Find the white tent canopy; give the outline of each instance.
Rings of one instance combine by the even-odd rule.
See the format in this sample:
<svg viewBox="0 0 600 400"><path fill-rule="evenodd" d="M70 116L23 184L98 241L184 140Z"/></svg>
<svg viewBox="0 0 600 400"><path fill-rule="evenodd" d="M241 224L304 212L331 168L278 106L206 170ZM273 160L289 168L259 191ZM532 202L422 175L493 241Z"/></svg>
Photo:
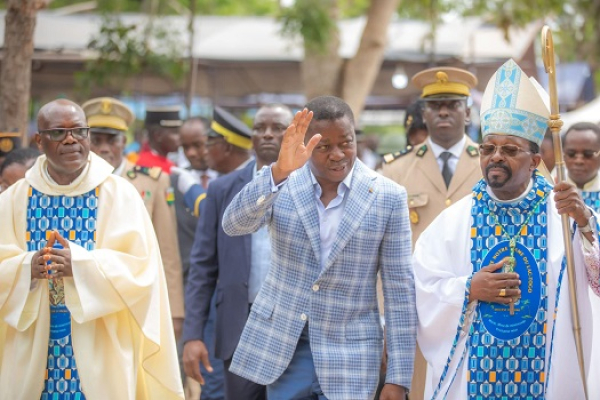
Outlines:
<svg viewBox="0 0 600 400"><path fill-rule="evenodd" d="M600 96L594 100L579 108L573 111L567 113L561 114L561 118L563 122L563 133L572 125L578 122L587 122L600 123Z"/></svg>

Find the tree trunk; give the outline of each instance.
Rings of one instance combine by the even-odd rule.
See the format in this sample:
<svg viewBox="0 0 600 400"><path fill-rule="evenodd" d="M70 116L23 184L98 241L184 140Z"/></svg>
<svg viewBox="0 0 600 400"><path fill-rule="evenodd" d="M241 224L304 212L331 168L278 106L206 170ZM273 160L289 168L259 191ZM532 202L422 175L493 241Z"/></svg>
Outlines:
<svg viewBox="0 0 600 400"><path fill-rule="evenodd" d="M346 63L343 76L342 91L342 96L352 109L357 122L365 105L366 99L369 94L378 75L383 61L387 42L387 35L388 27L400 0L372 0L367 15L367 20L356 55Z"/></svg>
<svg viewBox="0 0 600 400"><path fill-rule="evenodd" d="M331 36L325 50L316 50L305 44L305 55L302 65L302 76L307 99L322 95L335 95L343 98L351 107L357 121L364 107L367 98L379 73L384 56L387 42L387 32L390 21L401 0L371 0L367 16L367 20L356 55L345 63L339 55L340 38L337 28ZM330 16L337 21L339 12L336 1L331 1Z"/></svg>
<svg viewBox="0 0 600 400"><path fill-rule="evenodd" d="M196 1L192 0L190 3L189 12L189 21L188 25L189 45L188 49L189 55L189 69L187 83L187 93L184 93L186 100L187 115L190 119L192 111L192 104L195 93L196 82L197 78L197 59L195 58L193 53L195 41L195 31Z"/></svg>
<svg viewBox="0 0 600 400"><path fill-rule="evenodd" d="M589 53L588 60L591 70L592 75L595 79L596 88L600 83L600 73L598 72L600 69L600 25L598 22L598 18L600 18L600 0L593 0L590 9L590 14L588 14L588 22L593 28L593 33L591 36L592 48Z"/></svg>
<svg viewBox="0 0 600 400"><path fill-rule="evenodd" d="M31 80L31 63L33 52L33 37L36 21L37 11L47 5L47 1L41 0L8 0L5 20L4 51L0 79L0 129L7 131L17 131L22 134L24 146L27 144L27 133Z"/></svg>
<svg viewBox="0 0 600 400"><path fill-rule="evenodd" d="M323 95L335 95L340 96L340 77L342 69L343 61L339 54L340 37L337 25L334 25L333 31L329 34L329 40L323 49L317 48L305 42L304 47L304 59L302 63L302 77L305 89L305 93L307 100ZM329 1L330 6L329 11L330 16L334 21L338 21L339 17L339 10L337 6L337 1Z"/></svg>

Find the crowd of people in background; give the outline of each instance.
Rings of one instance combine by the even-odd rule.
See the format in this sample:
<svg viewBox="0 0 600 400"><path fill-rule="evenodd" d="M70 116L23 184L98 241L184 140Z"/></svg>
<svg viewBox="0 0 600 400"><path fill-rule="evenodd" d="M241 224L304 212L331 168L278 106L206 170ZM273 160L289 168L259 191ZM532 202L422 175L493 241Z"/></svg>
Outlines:
<svg viewBox="0 0 600 400"><path fill-rule="evenodd" d="M481 140L475 141L465 134L471 119L469 97L479 81L470 71L440 66L419 72L411 80L422 96L407 108L404 121L406 148L378 155L376 137L360 129L347 102L331 95L312 99L298 111L280 103L259 106L249 127L227 109L215 105L212 117L180 118L180 106L147 107L139 155L125 157L126 137L136 118L127 105L112 97L93 98L80 105L61 98L41 107L31 147L21 148L18 133L0 134L0 399L72 400L77 399L301 400L542 399L598 399L598 346L592 334L600 319L600 224L600 125L585 120L566 128L561 138L567 180L558 183L555 148L547 122L551 114L541 89L510 59L496 71L484 91L480 112ZM578 300L584 358L579 360L571 321L573 297ZM572 235L563 238L562 215L568 215ZM575 266L576 293L569 284L568 264ZM573 245L572 261L565 252L565 239ZM173 156L182 151L185 163Z"/></svg>

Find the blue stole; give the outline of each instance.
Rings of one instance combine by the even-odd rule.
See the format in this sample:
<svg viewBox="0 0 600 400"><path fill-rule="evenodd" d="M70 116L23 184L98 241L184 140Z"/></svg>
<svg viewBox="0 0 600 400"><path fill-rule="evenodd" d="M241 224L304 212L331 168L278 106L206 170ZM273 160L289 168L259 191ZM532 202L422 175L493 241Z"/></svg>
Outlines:
<svg viewBox="0 0 600 400"><path fill-rule="evenodd" d="M63 196L48 196L30 187L28 199L27 220L27 230L26 235L28 251L36 251L44 247L51 232L56 229L65 239L75 243L91 251L95 246L96 220L99 188L82 195L73 197ZM86 400L81 387L71 339L71 315L65 304L64 284L62 279L48 279L48 283L50 306L50 335L48 345L48 354L46 374L41 400ZM63 248L57 242L54 248Z"/></svg>
<svg viewBox="0 0 600 400"><path fill-rule="evenodd" d="M515 271L521 278L521 297L514 305L514 315L510 313L509 307L501 304L480 302L476 311L467 344L468 382L468 400L504 400L512 399L543 400L545 396L545 386L551 365L546 366L546 342L553 339L554 331L547 338L547 319L553 312L548 313L547 280L547 198L553 187L539 174L535 174L533 187L524 199L516 203L505 204L499 203L490 198L486 190L487 184L483 179L474 187L472 212L471 245L471 260L474 274L483 267L498 262L512 253L510 239L514 240ZM557 308L561 281L565 265L563 261L558 283L555 308Z"/></svg>
<svg viewBox="0 0 600 400"><path fill-rule="evenodd" d="M592 209L597 213L600 213L600 192L595 192L583 191L581 194L583 200L586 205Z"/></svg>

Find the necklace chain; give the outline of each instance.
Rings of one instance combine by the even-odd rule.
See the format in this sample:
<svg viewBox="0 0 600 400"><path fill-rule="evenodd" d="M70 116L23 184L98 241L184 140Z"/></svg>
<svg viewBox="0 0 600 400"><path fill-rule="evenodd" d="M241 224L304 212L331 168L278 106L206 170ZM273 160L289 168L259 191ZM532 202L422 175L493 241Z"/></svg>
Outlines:
<svg viewBox="0 0 600 400"><path fill-rule="evenodd" d="M525 225L527 225L532 216L534 215L542 201L544 201L548 193L545 193L535 204L532 210L528 214L525 220L519 227L515 234L511 237L500 222L498 217L492 209L488 208L490 215L494 218L495 222L500 228L504 236L509 240L510 252L510 258L506 265L507 269L503 272L514 272L515 261L514 256L514 249L515 251L517 237L520 235L522 230Z"/></svg>

